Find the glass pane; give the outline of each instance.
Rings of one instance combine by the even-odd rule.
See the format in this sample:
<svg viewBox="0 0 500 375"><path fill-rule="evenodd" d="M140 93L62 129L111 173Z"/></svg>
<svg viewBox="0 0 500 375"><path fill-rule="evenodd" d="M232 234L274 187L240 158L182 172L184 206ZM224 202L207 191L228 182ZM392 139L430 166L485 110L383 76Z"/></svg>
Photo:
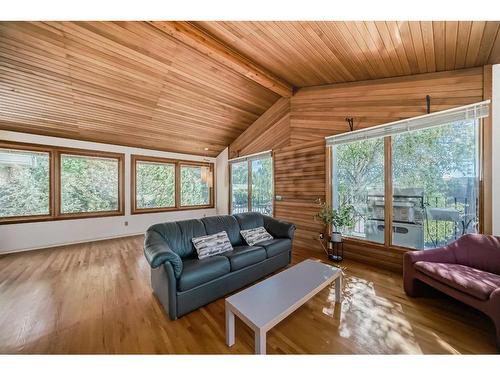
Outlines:
<svg viewBox="0 0 500 375"><path fill-rule="evenodd" d="M251 162L252 178L252 188L251 192L252 206L252 211L261 213L267 215L272 216L273 206L273 181L272 158L268 157L268 158L252 160Z"/></svg>
<svg viewBox="0 0 500 375"><path fill-rule="evenodd" d="M248 164L247 160L242 162L234 163L231 164L231 176L232 206L231 210L233 214L240 213L248 211Z"/></svg>
<svg viewBox="0 0 500 375"><path fill-rule="evenodd" d="M49 166L49 153L43 152L20 151L7 149L0 149L0 217L30 216L39 215L47 215L50 213L49 184L50 177Z"/></svg>
<svg viewBox="0 0 500 375"><path fill-rule="evenodd" d="M342 233L348 236L362 238L373 242L384 243L384 196L384 140L380 138L338 145L333 147L333 208L338 209L345 205L352 205L354 209L354 225L349 228L340 228Z"/></svg>
<svg viewBox="0 0 500 375"><path fill-rule="evenodd" d="M208 168L197 166L181 166L181 205L185 206L206 205L210 205L209 188L209 184L208 179L211 178ZM201 177L205 176L205 178Z"/></svg>
<svg viewBox="0 0 500 375"><path fill-rule="evenodd" d="M393 244L416 249L434 248L451 242L465 233L476 233L478 229L479 191L479 150L478 123L474 121L463 121L432 128L393 136L393 187L394 191L393 206Z"/></svg>
<svg viewBox="0 0 500 375"><path fill-rule="evenodd" d="M136 204L137 208L154 208L175 207L175 165L171 164L155 162L137 161L136 164Z"/></svg>
<svg viewBox="0 0 500 375"><path fill-rule="evenodd" d="M61 213L85 213L109 211L117 211L119 208L119 181L118 174L119 164L118 159L72 155L61 155Z"/></svg>

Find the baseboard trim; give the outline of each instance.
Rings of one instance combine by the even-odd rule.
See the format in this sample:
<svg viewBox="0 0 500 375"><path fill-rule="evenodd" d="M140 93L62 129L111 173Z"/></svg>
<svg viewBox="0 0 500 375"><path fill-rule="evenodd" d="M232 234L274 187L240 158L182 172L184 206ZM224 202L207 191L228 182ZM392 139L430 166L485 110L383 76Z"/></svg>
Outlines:
<svg viewBox="0 0 500 375"><path fill-rule="evenodd" d="M121 235L110 236L78 241L73 241L38 247L26 248L0 252L0 256L5 255L19 253L39 250L43 250L55 248L63 246L73 245L92 242L96 242L114 239L132 237L145 234L143 232L134 233Z"/></svg>

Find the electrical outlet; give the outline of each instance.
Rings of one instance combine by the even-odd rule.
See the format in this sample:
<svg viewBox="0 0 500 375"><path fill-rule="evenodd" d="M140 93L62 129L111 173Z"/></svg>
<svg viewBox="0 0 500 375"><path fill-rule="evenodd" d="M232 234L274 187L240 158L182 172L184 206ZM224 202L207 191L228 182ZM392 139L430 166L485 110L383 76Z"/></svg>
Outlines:
<svg viewBox="0 0 500 375"><path fill-rule="evenodd" d="M128 221L125 221L124 224L126 226L128 226Z"/></svg>

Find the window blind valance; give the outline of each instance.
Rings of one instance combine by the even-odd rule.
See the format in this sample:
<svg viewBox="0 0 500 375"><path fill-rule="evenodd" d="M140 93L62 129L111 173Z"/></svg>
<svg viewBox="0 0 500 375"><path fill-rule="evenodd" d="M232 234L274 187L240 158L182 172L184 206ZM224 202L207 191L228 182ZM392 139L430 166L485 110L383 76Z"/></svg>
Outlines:
<svg viewBox="0 0 500 375"><path fill-rule="evenodd" d="M367 128L339 134L333 136L325 137L327 146L330 146L364 140L389 136L407 132L429 128L451 123L453 122L471 120L483 118L489 116L489 108L490 100L486 100L478 103L459 107L424 115Z"/></svg>
<svg viewBox="0 0 500 375"><path fill-rule="evenodd" d="M229 164L234 163L240 162L257 159L260 159L273 156L272 155L272 150L269 150L265 151L248 155L231 159L228 160Z"/></svg>

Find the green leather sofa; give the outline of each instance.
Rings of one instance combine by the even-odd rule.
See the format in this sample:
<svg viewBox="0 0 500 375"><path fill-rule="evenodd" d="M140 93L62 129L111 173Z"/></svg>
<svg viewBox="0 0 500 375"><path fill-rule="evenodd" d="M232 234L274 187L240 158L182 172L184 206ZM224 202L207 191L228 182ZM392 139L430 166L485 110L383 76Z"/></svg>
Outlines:
<svg viewBox="0 0 500 375"><path fill-rule="evenodd" d="M155 224L148 229L145 236L144 250L145 256L151 267L151 284L154 292L171 319L174 320L206 304L224 296L288 265L291 260L292 242L295 229L294 225L257 213L251 213L207 217L200 219ZM226 231L233 247L232 251L200 260L192 243L192 238L216 233L221 231ZM240 235L240 230L254 228L264 226L274 238L249 247Z"/></svg>

